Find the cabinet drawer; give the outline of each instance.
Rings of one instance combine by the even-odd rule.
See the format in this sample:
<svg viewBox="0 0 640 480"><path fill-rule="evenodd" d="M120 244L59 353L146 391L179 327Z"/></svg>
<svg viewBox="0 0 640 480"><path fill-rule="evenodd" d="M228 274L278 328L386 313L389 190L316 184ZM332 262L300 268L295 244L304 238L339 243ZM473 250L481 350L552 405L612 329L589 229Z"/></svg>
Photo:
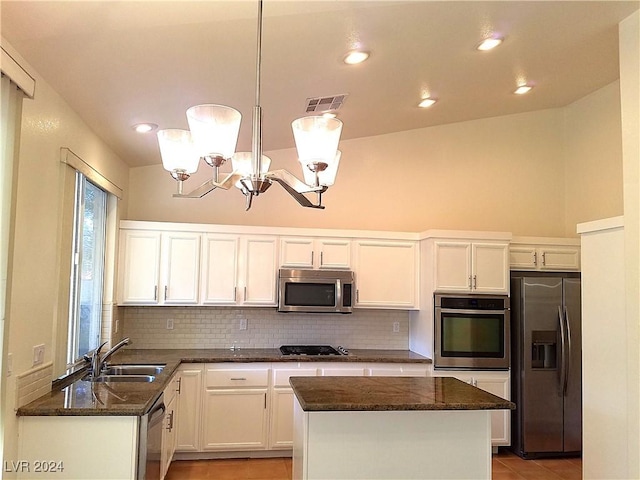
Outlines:
<svg viewBox="0 0 640 480"><path fill-rule="evenodd" d="M206 388L225 387L263 386L264 387L268 386L268 377L269 369L263 369L259 370L253 369L219 369L207 369L205 377L205 384Z"/></svg>
<svg viewBox="0 0 640 480"><path fill-rule="evenodd" d="M317 368L285 368L281 369L279 368L273 370L273 385L276 387L286 387L290 386L289 381L290 376L317 376Z"/></svg>

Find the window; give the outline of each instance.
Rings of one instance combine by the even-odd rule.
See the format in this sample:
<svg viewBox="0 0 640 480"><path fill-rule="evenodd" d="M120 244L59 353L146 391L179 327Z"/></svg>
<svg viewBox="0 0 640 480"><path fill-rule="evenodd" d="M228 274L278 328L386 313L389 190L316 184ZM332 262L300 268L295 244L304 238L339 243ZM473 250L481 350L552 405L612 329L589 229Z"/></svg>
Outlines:
<svg viewBox="0 0 640 480"><path fill-rule="evenodd" d="M107 202L107 193L90 181L82 173L76 172L76 187L71 275L67 362L72 365L86 353L99 345L101 328L105 259Z"/></svg>

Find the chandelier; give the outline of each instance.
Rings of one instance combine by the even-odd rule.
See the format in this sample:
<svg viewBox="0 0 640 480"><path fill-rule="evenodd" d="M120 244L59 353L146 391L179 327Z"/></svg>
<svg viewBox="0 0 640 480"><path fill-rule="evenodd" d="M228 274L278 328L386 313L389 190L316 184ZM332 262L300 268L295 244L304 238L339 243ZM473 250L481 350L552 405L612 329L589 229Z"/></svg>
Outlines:
<svg viewBox="0 0 640 480"><path fill-rule="evenodd" d="M341 155L338 148L342 127L341 120L319 116L306 116L292 121L292 128L298 156L303 172L303 182L287 170L270 170L271 159L262 154L262 111L260 103L262 40L262 0L258 4L255 104L252 121L252 152L235 152L242 114L235 109L224 105L208 104L193 106L186 111L189 130L175 129L158 130L157 135L163 166L177 182L177 192L172 196L184 198L200 198L218 188L228 190L232 187L238 188L246 197L246 210L250 209L253 197L265 192L275 182L282 186L301 206L323 209L322 194L334 183ZM212 178L188 193L183 192L183 183L197 170L201 159L214 170ZM220 167L230 160L232 165L232 172L221 177ZM314 203L308 198L307 194L316 195Z"/></svg>

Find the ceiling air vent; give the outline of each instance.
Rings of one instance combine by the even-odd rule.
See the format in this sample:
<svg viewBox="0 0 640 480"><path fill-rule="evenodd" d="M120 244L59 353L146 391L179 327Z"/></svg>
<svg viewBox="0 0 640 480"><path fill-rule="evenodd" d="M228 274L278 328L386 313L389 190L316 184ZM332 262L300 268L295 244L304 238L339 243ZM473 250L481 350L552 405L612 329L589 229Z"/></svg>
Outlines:
<svg viewBox="0 0 640 480"><path fill-rule="evenodd" d="M305 110L306 113L319 113L338 110L343 104L349 94L341 94L332 96L309 98L307 100Z"/></svg>

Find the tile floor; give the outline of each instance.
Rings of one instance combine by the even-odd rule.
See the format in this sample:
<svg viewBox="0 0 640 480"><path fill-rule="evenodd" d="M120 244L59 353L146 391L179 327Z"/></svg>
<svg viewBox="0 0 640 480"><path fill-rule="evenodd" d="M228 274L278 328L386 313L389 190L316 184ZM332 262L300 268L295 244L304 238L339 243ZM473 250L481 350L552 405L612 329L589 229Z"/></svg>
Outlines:
<svg viewBox="0 0 640 480"><path fill-rule="evenodd" d="M267 459L237 459L223 460L173 461L164 480L291 480L291 458L269 458ZM580 458L524 460L510 452L502 451L493 457L493 467L492 480L580 480L582 476L582 463Z"/></svg>

